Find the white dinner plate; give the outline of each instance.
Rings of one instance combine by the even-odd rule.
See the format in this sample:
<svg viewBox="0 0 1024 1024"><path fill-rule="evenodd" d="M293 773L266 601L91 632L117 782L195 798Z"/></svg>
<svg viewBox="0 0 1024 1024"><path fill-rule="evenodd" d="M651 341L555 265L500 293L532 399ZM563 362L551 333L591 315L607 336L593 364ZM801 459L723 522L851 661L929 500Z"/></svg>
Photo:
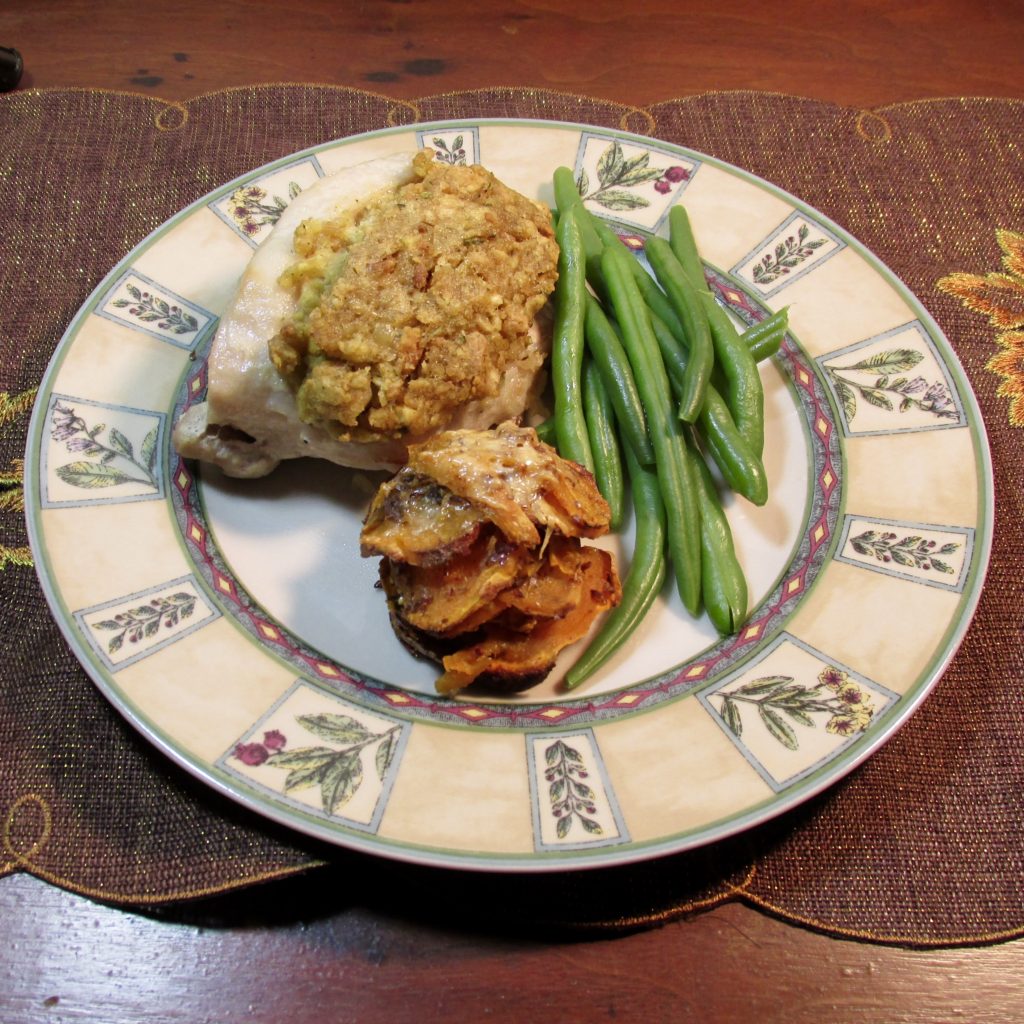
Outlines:
<svg viewBox="0 0 1024 1024"><path fill-rule="evenodd" d="M773 185L701 153L619 131L554 122L479 119L388 129L324 144L268 165L222 187L168 220L109 273L71 323L42 382L26 448L26 492L31 542L46 598L77 657L111 703L156 746L205 782L267 817L336 844L420 863L487 870L537 871L615 864L690 848L762 823L835 782L887 740L932 689L964 635L983 583L992 535L992 476L983 424L970 385L947 340L918 301L875 256L820 213ZM574 169L587 206L633 245L664 229L671 204L686 202L713 288L742 326L788 305L791 330L779 354L763 366L770 499L762 509L735 498L727 507L751 593L752 615L738 635L724 638L683 610L670 585L627 646L580 690L564 692L561 673L580 649L569 650L544 685L506 699L434 694L435 667L413 659L390 629L374 562L358 555L360 521L380 476L304 461L289 462L261 481L238 481L180 459L169 442L175 416L205 394L205 352L246 262L292 197L320 177L352 163L427 146L439 159L482 163L521 192L553 205L551 174L560 164ZM630 548L629 527L608 542L626 570Z"/></svg>

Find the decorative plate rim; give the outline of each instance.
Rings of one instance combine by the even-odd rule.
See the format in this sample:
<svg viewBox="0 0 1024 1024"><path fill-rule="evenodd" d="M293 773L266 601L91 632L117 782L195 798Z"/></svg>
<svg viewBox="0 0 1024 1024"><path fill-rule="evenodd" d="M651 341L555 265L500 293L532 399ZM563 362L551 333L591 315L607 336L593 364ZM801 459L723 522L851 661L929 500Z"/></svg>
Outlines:
<svg viewBox="0 0 1024 1024"><path fill-rule="evenodd" d="M740 167L688 147L627 131L558 120L511 118L460 118L384 128L326 141L272 160L230 180L171 215L123 256L92 291L67 326L42 377L29 426L25 455L26 523L39 581L51 612L77 660L110 703L139 732L173 762L214 789L265 818L331 844L421 865L488 871L531 872L578 870L620 865L696 848L737 834L782 815L838 782L884 745L910 719L937 684L964 639L980 600L992 548L995 502L992 460L984 420L970 381L951 343L916 294L871 250L814 207L784 189ZM42 533L39 466L53 386L80 326L114 282L130 268L134 259L189 216L248 182L324 152L369 139L442 130L484 126L589 132L635 144L654 144L658 149L701 161L768 192L829 228L896 292L926 330L957 386L970 434L978 486L974 552L956 610L914 682L899 699L898 706L886 721L796 782L735 814L645 840L630 840L596 849L514 853L451 849L382 836L323 820L292 805L268 799L264 790L227 771L214 759L203 759L188 752L152 718L130 702L95 662L75 629L71 609L65 607ZM846 490L839 495L839 519L845 514ZM527 724L511 729L528 738L533 732ZM431 728L461 728L440 721L430 723ZM656 712L657 707L636 710L637 716ZM567 731L587 726L566 722Z"/></svg>

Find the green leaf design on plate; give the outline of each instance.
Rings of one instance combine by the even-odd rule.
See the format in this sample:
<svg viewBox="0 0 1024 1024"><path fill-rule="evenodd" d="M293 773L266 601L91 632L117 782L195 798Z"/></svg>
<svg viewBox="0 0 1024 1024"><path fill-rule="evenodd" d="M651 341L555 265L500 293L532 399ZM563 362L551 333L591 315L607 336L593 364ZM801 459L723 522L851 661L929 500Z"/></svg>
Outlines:
<svg viewBox="0 0 1024 1024"><path fill-rule="evenodd" d="M732 690L719 692L719 713L723 723L736 738L743 736L743 720L740 708L744 703L756 708L758 719L770 736L786 748L794 751L799 748L799 737L791 722L805 728L816 729L823 723L827 732L846 735L861 731L870 723L874 711L872 697L863 687L849 679L846 673L834 666L826 666L812 686L799 682L787 675L771 675L751 680Z"/></svg>
<svg viewBox="0 0 1024 1024"><path fill-rule="evenodd" d="M857 413L857 398L885 412L905 413L911 410L920 410L941 418L957 418L959 413L945 380L929 383L924 376L908 377L900 375L917 366L924 357L921 352L906 347L877 353L867 358L845 366L827 366L826 370L841 403L848 423L852 423Z"/></svg>
<svg viewBox="0 0 1024 1024"><path fill-rule="evenodd" d="M923 354L913 349L903 348L895 350L880 352L864 360L843 368L853 370L865 370L881 375L905 372L916 366L923 358Z"/></svg>
<svg viewBox="0 0 1024 1024"><path fill-rule="evenodd" d="M590 201L611 211L631 211L650 207L650 199L635 190L642 186L657 181L656 190L666 194L671 188L664 169L650 167L650 151L643 151L627 158L620 142L614 139L601 153L596 164L597 187L592 189L590 179L585 170L581 170L577 178L577 187L583 201Z"/></svg>
<svg viewBox="0 0 1024 1024"><path fill-rule="evenodd" d="M73 408L58 401L51 412L51 439L63 444L66 450L96 461L90 462L81 459L55 467L54 471L59 478L69 485L85 489L107 488L123 484L138 484L156 490L155 464L158 427L153 427L143 442L142 462L136 459L133 445L127 436L115 425L108 430L104 422L91 426ZM101 439L104 432L108 433L106 443Z"/></svg>
<svg viewBox="0 0 1024 1024"><path fill-rule="evenodd" d="M751 696L771 691L785 684L791 683L793 680L791 676L775 675L759 678L744 684L734 691L738 694L743 694Z"/></svg>
<svg viewBox="0 0 1024 1024"><path fill-rule="evenodd" d="M940 547L936 541L926 539L918 535L901 536L891 531L880 532L868 529L850 538L849 543L856 553L866 556L871 556L883 563L894 562L905 567L927 572L932 571L948 574L955 574L953 567L935 555L950 555L960 550L961 544L954 542L945 542Z"/></svg>
<svg viewBox="0 0 1024 1024"><path fill-rule="evenodd" d="M798 746L796 734L786 721L767 704L761 703L758 707L758 711L762 720L774 737L789 749L796 750Z"/></svg>
<svg viewBox="0 0 1024 1024"><path fill-rule="evenodd" d="M361 760L358 751L345 751L340 754L324 769L321 780L321 799L324 812L329 815L334 814L338 807L348 801L354 794L362 783L363 775Z"/></svg>
<svg viewBox="0 0 1024 1024"><path fill-rule="evenodd" d="M139 605L116 614L112 618L100 620L92 624L92 629L115 633L107 641L107 651L112 654L120 650L126 641L133 644L156 636L160 631L173 629L184 619L192 616L198 600L194 594L183 591L169 595L154 597L146 604Z"/></svg>
<svg viewBox="0 0 1024 1024"><path fill-rule="evenodd" d="M113 450L130 460L134 460L134 450L132 444L122 432L115 427L112 427L109 432L110 445Z"/></svg>
<svg viewBox="0 0 1024 1024"><path fill-rule="evenodd" d="M811 239L808 224L801 224L796 234L787 237L776 244L773 250L763 255L752 267L752 275L755 282L763 285L772 283L784 276L811 257L815 251L827 243L825 238Z"/></svg>
<svg viewBox="0 0 1024 1024"><path fill-rule="evenodd" d="M325 740L342 744L359 743L375 736L368 729L355 719L347 715L333 714L301 715L297 720L305 729Z"/></svg>
<svg viewBox="0 0 1024 1024"><path fill-rule="evenodd" d="M376 744L373 756L377 778L383 781L397 751L400 726L396 725L380 733L374 732L352 716L342 714L320 713L297 716L295 720L303 729L335 745L325 746L321 745L286 749L288 739L277 729L264 734L264 743L243 743L236 746L234 756L255 767L263 765L287 771L282 788L287 793L318 787L321 806L325 814L333 815L357 793L364 781L363 750Z"/></svg>
<svg viewBox="0 0 1024 1024"><path fill-rule="evenodd" d="M92 463L80 461L57 467L55 471L63 482L85 489L94 489L115 486L120 484L144 482L123 471L104 463Z"/></svg>
<svg viewBox="0 0 1024 1024"><path fill-rule="evenodd" d="M192 333L198 330L198 320L189 313L158 295L143 290L128 282L124 287L132 299L117 298L110 304L116 308L127 309L129 315L147 324L155 323L160 330L176 334Z"/></svg>
<svg viewBox="0 0 1024 1024"><path fill-rule="evenodd" d="M146 469L152 474L155 468L157 453L158 427L153 427L144 439L141 448L141 456Z"/></svg>
<svg viewBox="0 0 1024 1024"><path fill-rule="evenodd" d="M630 211L644 208L650 205L650 201L645 198L626 191L622 189L611 189L601 195L596 201L609 210L618 211Z"/></svg>
<svg viewBox="0 0 1024 1024"><path fill-rule="evenodd" d="M397 733L388 733L377 748L375 756L375 765L379 779L383 780L395 754L397 747Z"/></svg>
<svg viewBox="0 0 1024 1024"><path fill-rule="evenodd" d="M727 694L723 694L721 712L724 721L726 725L735 736L740 737L743 730L742 721L737 704Z"/></svg>
<svg viewBox="0 0 1024 1024"><path fill-rule="evenodd" d="M596 813L596 793L584 780L588 777L584 759L578 750L559 738L544 749L545 772L544 777L548 785L548 798L551 814L556 820L555 830L557 838L564 839L569 835L574 822L578 821L586 833L593 835L604 834L601 824L589 816Z"/></svg>

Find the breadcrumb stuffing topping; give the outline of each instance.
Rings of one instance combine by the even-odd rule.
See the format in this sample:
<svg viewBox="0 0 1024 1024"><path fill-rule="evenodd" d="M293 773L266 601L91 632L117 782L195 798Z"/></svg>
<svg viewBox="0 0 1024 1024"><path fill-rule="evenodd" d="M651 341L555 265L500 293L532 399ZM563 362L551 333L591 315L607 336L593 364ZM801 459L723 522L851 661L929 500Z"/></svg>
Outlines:
<svg viewBox="0 0 1024 1024"><path fill-rule="evenodd" d="M295 233L296 262L280 279L298 298L298 312L269 343L273 362L295 387L300 419L325 427L341 441L367 441L423 434L443 428L464 403L498 394L506 368L523 359L535 342L531 335L534 319L556 285L558 252L548 209L507 187L481 166L455 166L435 161L430 150L422 150L413 160L413 181L375 197L333 222L306 220Z"/></svg>

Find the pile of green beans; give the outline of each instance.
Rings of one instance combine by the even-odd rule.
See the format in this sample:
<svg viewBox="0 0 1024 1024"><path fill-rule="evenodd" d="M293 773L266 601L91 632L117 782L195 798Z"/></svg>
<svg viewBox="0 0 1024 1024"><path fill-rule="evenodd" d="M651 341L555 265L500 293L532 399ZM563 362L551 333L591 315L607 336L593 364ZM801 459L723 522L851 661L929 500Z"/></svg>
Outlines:
<svg viewBox="0 0 1024 1024"><path fill-rule="evenodd" d="M711 293L685 208L678 204L670 210L668 239L650 237L644 250L654 275L648 273L612 229L583 206L571 170L561 167L553 174L560 258L552 357L554 415L538 429L563 455L589 467L610 507L612 530L620 529L631 500L636 538L619 605L609 613L594 639L565 677L568 689L582 684L623 645L657 597L671 568L684 607L696 616L702 608L724 636L740 629L748 615L748 590L710 462L727 488L758 506L767 502L768 486L762 460L764 437L763 389L756 363L777 353L788 327L787 310L779 310L741 333Z"/></svg>

